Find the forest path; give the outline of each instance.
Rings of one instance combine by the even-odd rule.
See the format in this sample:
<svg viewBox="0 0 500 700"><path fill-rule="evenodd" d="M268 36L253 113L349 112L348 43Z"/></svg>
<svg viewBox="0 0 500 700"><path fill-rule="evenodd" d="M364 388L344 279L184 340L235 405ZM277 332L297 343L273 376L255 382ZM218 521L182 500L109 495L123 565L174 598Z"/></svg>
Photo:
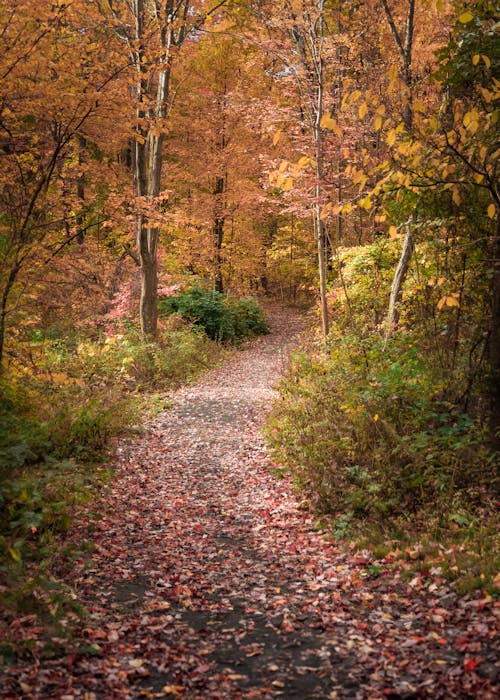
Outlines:
<svg viewBox="0 0 500 700"><path fill-rule="evenodd" d="M492 603L481 598L461 599L430 574L403 584L387 564L375 567L367 554L347 553L315 529L313 518L301 509L289 481L272 476L260 428L274 395L272 388L285 366L287 351L301 327L301 317L290 310L271 312L272 333L256 340L220 368L210 371L197 383L175 392L172 409L157 415L143 436L121 442L117 456L117 480L96 509L103 516L92 525L96 550L88 560L79 560L66 577L91 615L79 634L80 650L29 664L8 679L4 697L110 700L125 698L179 698L204 700L350 698L495 698L490 678L494 675ZM74 530L73 539L87 536L84 521Z"/></svg>

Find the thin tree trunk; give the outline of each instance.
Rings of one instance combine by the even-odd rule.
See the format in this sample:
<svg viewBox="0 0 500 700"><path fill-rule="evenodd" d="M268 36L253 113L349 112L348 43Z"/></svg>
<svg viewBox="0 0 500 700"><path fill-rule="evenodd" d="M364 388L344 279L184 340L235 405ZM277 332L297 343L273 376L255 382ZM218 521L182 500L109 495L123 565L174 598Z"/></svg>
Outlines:
<svg viewBox="0 0 500 700"><path fill-rule="evenodd" d="M401 60L403 80L407 89L406 100L403 110L403 119L406 129L411 130L413 123L412 94L412 70L411 72L414 26L415 0L408 0L408 8L404 36L398 31L390 8L386 0L381 0L382 5ZM405 236L401 256L393 280L388 308L386 338L397 328L399 320L398 305L401 301L402 289L414 248L413 234L411 226L412 219L405 226Z"/></svg>
<svg viewBox="0 0 500 700"><path fill-rule="evenodd" d="M495 449L500 449L500 218L497 218L497 224L496 237L493 248L493 273L491 285L492 295L492 301L490 331L488 342L488 357L491 375L490 380L490 441Z"/></svg>
<svg viewBox="0 0 500 700"><path fill-rule="evenodd" d="M79 202L79 211L76 217L76 221L77 235L76 240L79 245L83 245L85 238L85 218L83 213L85 202L85 179L83 174L79 172L77 179L77 184L76 189ZM80 135L77 137L78 145L78 164L81 166L83 159L83 155L87 144L86 139Z"/></svg>
<svg viewBox="0 0 500 700"><path fill-rule="evenodd" d="M315 108L315 122L313 126L313 133L316 151L315 186L315 201L313 213L314 234L316 239L317 247L319 281L320 303L322 329L325 339L329 331L329 324L327 300L327 278L328 250L325 226L321 218L321 186L323 179L323 144L322 133L320 124L323 111L323 99L324 95L322 46L323 34L323 21L324 1L320 0L319 7L319 18L317 28L317 36L319 43L314 58L315 69L317 82L317 92Z"/></svg>
<svg viewBox="0 0 500 700"><path fill-rule="evenodd" d="M222 247L224 236L224 230L225 218L222 213L223 209L222 197L225 191L226 177L217 177L213 192L215 196L214 217L212 230L214 250L214 287L215 291L222 293L224 288L222 272Z"/></svg>
<svg viewBox="0 0 500 700"><path fill-rule="evenodd" d="M392 283L386 324L387 324L386 338L397 328L399 321L399 315L398 306L401 302L403 285L406 278L410 262L414 248L413 234L410 221L405 224L405 237L401 254Z"/></svg>
<svg viewBox="0 0 500 700"><path fill-rule="evenodd" d="M0 374L2 373L4 356L5 342L6 319L7 313L7 305L9 297L21 267L20 263L16 263L11 269L4 288L0 304Z"/></svg>

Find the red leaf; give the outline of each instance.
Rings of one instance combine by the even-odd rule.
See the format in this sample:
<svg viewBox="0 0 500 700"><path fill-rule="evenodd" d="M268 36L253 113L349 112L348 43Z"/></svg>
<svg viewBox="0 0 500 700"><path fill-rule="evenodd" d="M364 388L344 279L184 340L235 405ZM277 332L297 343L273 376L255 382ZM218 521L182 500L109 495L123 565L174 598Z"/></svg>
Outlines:
<svg viewBox="0 0 500 700"><path fill-rule="evenodd" d="M473 672L477 667L479 662L472 658L470 658L464 660L464 667L465 671L469 672Z"/></svg>

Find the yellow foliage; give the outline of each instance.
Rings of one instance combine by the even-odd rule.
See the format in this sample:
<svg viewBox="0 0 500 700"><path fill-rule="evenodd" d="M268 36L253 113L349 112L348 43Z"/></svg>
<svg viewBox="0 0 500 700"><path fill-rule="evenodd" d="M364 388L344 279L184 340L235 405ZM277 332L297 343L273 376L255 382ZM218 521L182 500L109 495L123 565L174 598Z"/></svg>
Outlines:
<svg viewBox="0 0 500 700"><path fill-rule="evenodd" d="M472 13L468 12L464 12L458 18L460 23L465 24L466 24L473 20L474 17Z"/></svg>
<svg viewBox="0 0 500 700"><path fill-rule="evenodd" d="M320 215L320 219L323 220L327 218L332 208L332 203L330 202L325 205L321 211Z"/></svg>
<svg viewBox="0 0 500 700"><path fill-rule="evenodd" d="M365 101L359 106L358 113L360 120L364 119L368 111L368 106Z"/></svg>
<svg viewBox="0 0 500 700"><path fill-rule="evenodd" d="M397 136L396 135L396 131L395 129L391 129L388 134L386 138L386 142L389 146L393 146L395 144Z"/></svg>
<svg viewBox="0 0 500 700"><path fill-rule="evenodd" d="M459 308L460 306L459 299L459 295L458 291L453 293L442 297L437 304L437 307L440 311L444 307L455 307Z"/></svg>
<svg viewBox="0 0 500 700"><path fill-rule="evenodd" d="M320 126L325 129L333 131L338 138L342 138L343 133L336 120L331 118L326 112L321 119Z"/></svg>

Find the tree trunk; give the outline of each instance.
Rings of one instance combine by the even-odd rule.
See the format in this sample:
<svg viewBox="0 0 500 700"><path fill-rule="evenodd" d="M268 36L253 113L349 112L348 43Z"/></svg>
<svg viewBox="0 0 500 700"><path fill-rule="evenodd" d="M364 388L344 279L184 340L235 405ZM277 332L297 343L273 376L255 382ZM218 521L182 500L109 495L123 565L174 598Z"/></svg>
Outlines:
<svg viewBox="0 0 500 700"><path fill-rule="evenodd" d="M490 330L488 342L488 356L490 368L490 380L489 384L490 400L490 441L495 449L500 449L500 218L497 218L497 224L496 239L493 248L493 273L491 285L492 295L491 293L492 301Z"/></svg>
<svg viewBox="0 0 500 700"><path fill-rule="evenodd" d="M217 177L213 192L215 197L214 218L212 230L213 234L214 256L214 277L213 279L215 291L222 293L224 288L222 272L222 247L224 236L224 230L225 218L223 214L223 204L222 199L225 189L226 177Z"/></svg>
<svg viewBox="0 0 500 700"><path fill-rule="evenodd" d="M313 134L315 143L316 157L315 180L315 201L313 215L314 230L317 246L320 302L322 330L326 339L329 331L329 324L327 300L327 280L328 250L326 230L321 217L321 188L323 181L323 145L322 132L320 124L323 112L324 85L323 60L321 48L324 37L323 32L324 28L323 19L324 1L320 0L318 5L319 15L317 30L318 45L315 55L315 71L317 82L317 92L315 110L315 122L313 126Z"/></svg>
<svg viewBox="0 0 500 700"><path fill-rule="evenodd" d="M85 204L85 178L83 174L79 172L77 179L76 187L78 200L79 200L79 210L76 219L77 236L76 240L79 245L83 245L85 238L84 229L85 231L85 219L83 211ZM78 163L81 167L83 161L83 157L87 144L86 139L80 135L77 137L78 145Z"/></svg>
<svg viewBox="0 0 500 700"><path fill-rule="evenodd" d="M179 3L175 10L173 2L168 2L163 22L158 28L161 43L156 80L156 95L151 94L152 77L147 68L148 61L144 44L147 32L145 25L145 0L133 0L133 11L135 22L135 32L134 41L130 43L132 60L137 72L137 79L133 94L137 102L137 123L132 155L135 194L138 199L138 210L136 218L136 226L137 248L141 271L140 323L143 334L155 338L157 331L157 251L159 228L148 220L148 214L139 210L146 200L149 207L154 207L161 190L161 176L163 157L162 151L164 136L162 130L162 123L166 116L166 108L170 84L171 60L170 50L175 41L172 17L184 7L186 17L190 2ZM186 30L182 26L178 39L178 46L182 43ZM145 103L153 104L146 108Z"/></svg>
<svg viewBox="0 0 500 700"><path fill-rule="evenodd" d="M326 338L329 332L329 322L327 302L327 266L325 240L325 235L323 223L319 218L319 214L315 216L315 235L317 239L317 246L319 281L320 300L321 318L323 334Z"/></svg>
<svg viewBox="0 0 500 700"><path fill-rule="evenodd" d="M141 263L141 287L140 312L141 330L144 336L154 338L157 332L157 319L158 315L157 308L157 288L158 284L157 267L157 259L156 253L150 256L142 256Z"/></svg>
<svg viewBox="0 0 500 700"><path fill-rule="evenodd" d="M401 254L392 283L386 324L387 323L386 338L395 330L396 330L399 322L399 317L398 306L402 297L402 289L407 273L414 247L413 235L410 221L405 224L405 237Z"/></svg>
<svg viewBox="0 0 500 700"><path fill-rule="evenodd" d="M3 368L3 363L5 344L5 337L7 310L7 305L9 297L21 267L20 263L16 262L11 269L3 291L0 306L0 376Z"/></svg>

